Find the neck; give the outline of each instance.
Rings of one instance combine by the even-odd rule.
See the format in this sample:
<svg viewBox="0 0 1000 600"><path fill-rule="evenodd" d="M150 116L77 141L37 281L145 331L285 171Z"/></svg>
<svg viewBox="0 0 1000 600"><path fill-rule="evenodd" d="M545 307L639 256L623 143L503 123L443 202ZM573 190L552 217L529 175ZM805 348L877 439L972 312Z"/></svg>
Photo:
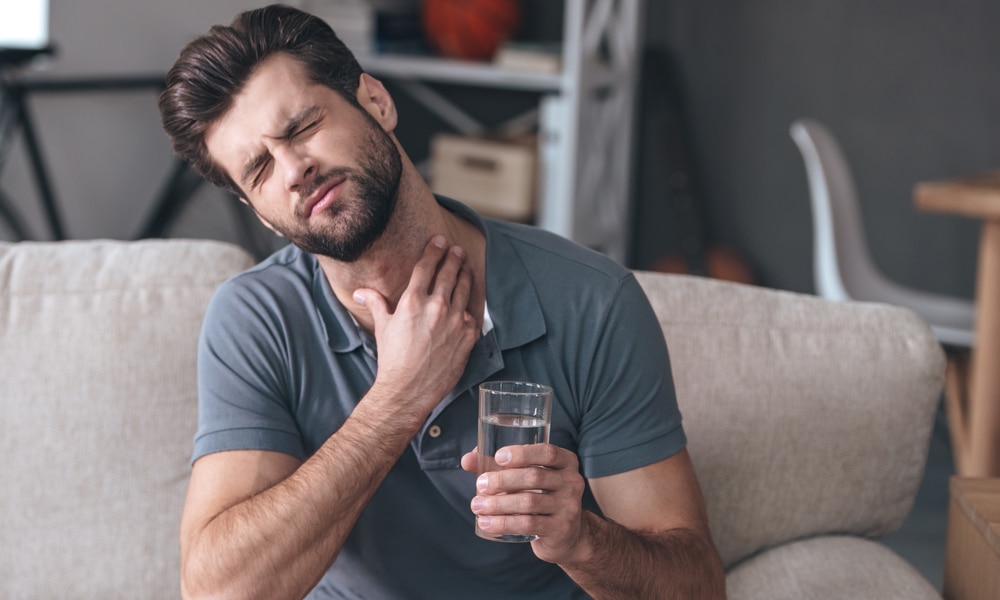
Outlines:
<svg viewBox="0 0 1000 600"><path fill-rule="evenodd" d="M413 268L432 237L439 234L444 236L449 245L458 245L467 252L467 261L473 272L473 286L469 310L481 328L485 301L485 237L474 225L455 215L438 204L431 191L411 164L405 164L403 171L396 208L386 230L367 252L357 261L350 263L340 262L321 255L318 259L336 296L364 328L373 333L374 327L369 312L353 300L354 291L361 288L375 289L386 299L391 312L395 308L410 279Z"/></svg>

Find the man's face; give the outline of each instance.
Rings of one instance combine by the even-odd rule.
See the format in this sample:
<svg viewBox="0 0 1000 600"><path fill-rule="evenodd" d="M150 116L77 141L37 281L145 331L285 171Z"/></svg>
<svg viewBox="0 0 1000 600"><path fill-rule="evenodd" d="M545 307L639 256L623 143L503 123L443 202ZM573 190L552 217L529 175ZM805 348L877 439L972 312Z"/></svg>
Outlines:
<svg viewBox="0 0 1000 600"><path fill-rule="evenodd" d="M347 262L356 261L385 230L395 207L401 172L401 157L391 137L370 114L351 104L333 90L310 81L303 66L288 55L278 54L260 64L234 99L233 105L207 132L206 143L210 156L227 172L245 194L245 199L264 223L306 251Z"/></svg>

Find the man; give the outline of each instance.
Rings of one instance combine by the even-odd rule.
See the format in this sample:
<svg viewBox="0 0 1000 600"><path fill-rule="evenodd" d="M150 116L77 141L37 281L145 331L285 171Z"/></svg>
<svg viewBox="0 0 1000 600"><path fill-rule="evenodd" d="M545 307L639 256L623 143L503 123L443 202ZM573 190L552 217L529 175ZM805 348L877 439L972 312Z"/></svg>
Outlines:
<svg viewBox="0 0 1000 600"><path fill-rule="evenodd" d="M608 259L537 229L482 219L461 204L434 196L397 143L395 106L382 84L364 72L324 22L289 7L272 6L239 15L231 27L217 27L187 46L171 71L159 107L176 151L208 179L240 196L265 224L294 243L220 288L207 313L199 351L200 416L191 479L181 527L182 585L186 597L265 598L705 598L725 595L721 564L709 536L701 494L686 451L664 341L648 303L631 274ZM517 379L549 384L555 389L551 444L507 447L496 456L503 469L476 479L477 385L486 379ZM475 536L475 520L486 532L536 534L531 544L502 544Z"/></svg>

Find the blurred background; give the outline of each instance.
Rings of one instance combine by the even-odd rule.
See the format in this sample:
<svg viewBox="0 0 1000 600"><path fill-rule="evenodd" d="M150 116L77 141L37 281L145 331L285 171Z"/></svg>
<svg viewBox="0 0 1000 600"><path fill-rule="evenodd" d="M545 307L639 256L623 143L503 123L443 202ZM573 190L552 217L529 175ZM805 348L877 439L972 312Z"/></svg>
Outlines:
<svg viewBox="0 0 1000 600"><path fill-rule="evenodd" d="M971 219L917 211L912 190L917 182L977 173L1000 166L1000 77L996 77L1000 44L994 25L1000 17L1000 4L986 0L886 0L876 3L853 0L831 3L767 0L739 3L716 0L645 1L637 42L661 56L661 70L637 67L633 147L625 261L630 267L651 268L676 250L682 233L667 195L662 94L665 85L675 97L696 192L694 200L711 243L728 246L750 265L756 284L804 292L812 291L812 236L808 189L802 160L787 132L792 121L805 115L823 121L838 138L854 172L873 258L890 278L914 287L972 298L979 223ZM158 192L172 169L171 151L159 124L155 89L29 95L28 102L68 238L130 238L138 234L153 209ZM265 3L242 0L178 0L170 3L129 0L50 0L49 37L57 52L16 74L26 80L163 74L183 44L216 23L228 23L236 12ZM164 235L215 238L246 243L228 202L216 191L202 186ZM50 238L21 137L15 135L0 171L0 187L34 239ZM516 40L560 40L565 8L563 0L524 1ZM537 94L443 84L439 90L484 115L538 102ZM430 156L430 139L442 123L421 115L416 104L394 89L402 114L399 138L418 162ZM274 248L282 243L258 228L255 243ZM1 19L23 1L2 0ZM11 230L0 221L0 239L15 239Z"/></svg>

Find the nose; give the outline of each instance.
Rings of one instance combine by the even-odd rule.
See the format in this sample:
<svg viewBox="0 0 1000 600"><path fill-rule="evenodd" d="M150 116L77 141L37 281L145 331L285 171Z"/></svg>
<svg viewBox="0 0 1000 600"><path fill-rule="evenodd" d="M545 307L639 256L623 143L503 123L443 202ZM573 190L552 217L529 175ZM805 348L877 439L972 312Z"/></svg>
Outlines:
<svg viewBox="0 0 1000 600"><path fill-rule="evenodd" d="M286 146L279 149L275 149L274 154L276 163L280 166L285 186L288 191L296 191L303 185L316 176L318 168L311 156L300 147L290 147Z"/></svg>

